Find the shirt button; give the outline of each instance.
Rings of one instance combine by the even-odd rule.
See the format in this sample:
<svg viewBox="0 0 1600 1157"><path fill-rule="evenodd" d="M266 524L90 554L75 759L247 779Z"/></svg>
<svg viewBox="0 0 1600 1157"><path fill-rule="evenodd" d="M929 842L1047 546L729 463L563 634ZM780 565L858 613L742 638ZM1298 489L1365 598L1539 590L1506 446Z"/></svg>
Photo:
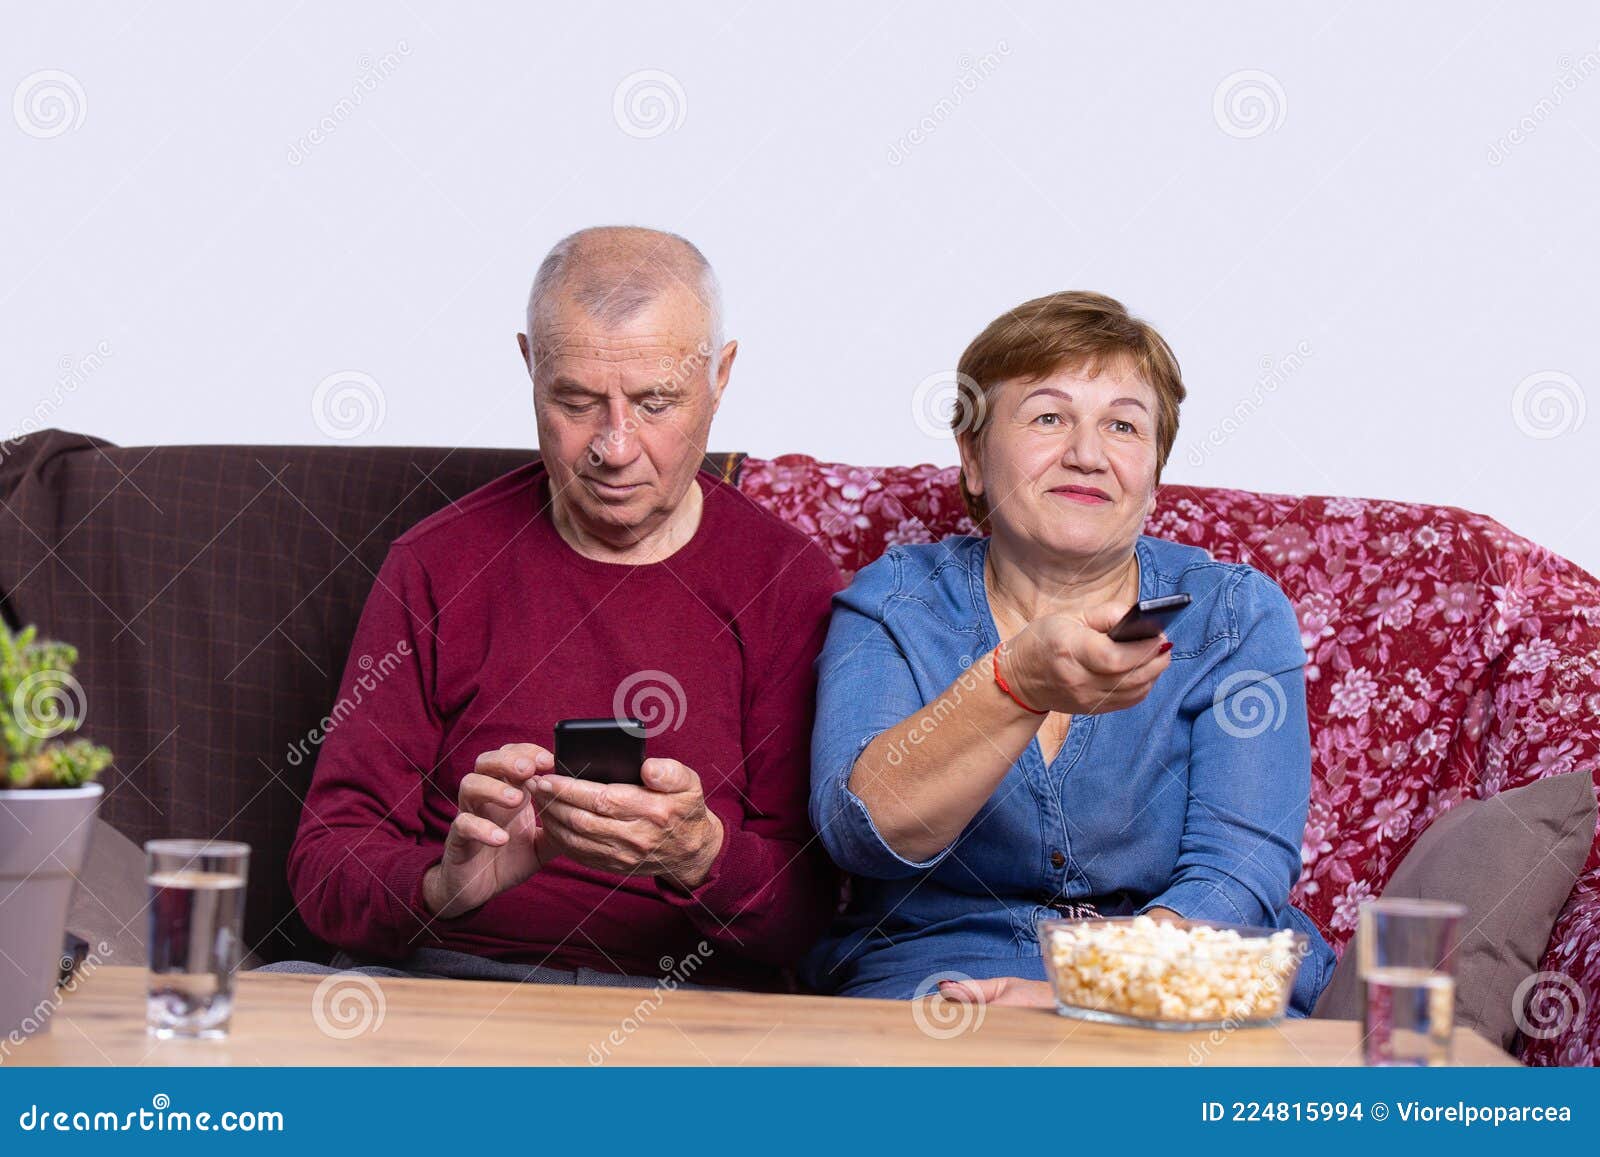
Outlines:
<svg viewBox="0 0 1600 1157"><path fill-rule="evenodd" d="M1051 853L1050 859L1052 866L1059 869L1065 865L1065 857L1061 851L1056 850Z"/></svg>

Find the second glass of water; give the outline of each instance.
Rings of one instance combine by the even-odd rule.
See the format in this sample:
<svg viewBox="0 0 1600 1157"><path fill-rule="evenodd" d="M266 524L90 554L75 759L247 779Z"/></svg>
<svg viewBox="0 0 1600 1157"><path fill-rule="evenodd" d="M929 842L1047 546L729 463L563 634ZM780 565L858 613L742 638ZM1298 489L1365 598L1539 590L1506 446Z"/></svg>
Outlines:
<svg viewBox="0 0 1600 1157"><path fill-rule="evenodd" d="M234 974L242 954L241 941L249 846L243 843L165 838L145 843L149 889L147 1031L155 1037L225 1037L232 1013Z"/></svg>
<svg viewBox="0 0 1600 1157"><path fill-rule="evenodd" d="M1453 902L1400 898L1379 899L1365 903L1359 908L1356 950L1364 997L1363 1048L1366 1065L1447 1065L1451 1063L1454 1017L1456 950L1466 906Z"/></svg>

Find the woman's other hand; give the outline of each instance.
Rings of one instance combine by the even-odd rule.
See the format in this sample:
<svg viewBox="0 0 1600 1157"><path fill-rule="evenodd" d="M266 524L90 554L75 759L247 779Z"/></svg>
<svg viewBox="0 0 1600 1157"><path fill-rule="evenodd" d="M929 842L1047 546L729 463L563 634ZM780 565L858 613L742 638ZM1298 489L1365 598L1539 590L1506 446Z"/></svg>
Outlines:
<svg viewBox="0 0 1600 1157"><path fill-rule="evenodd" d="M944 999L959 1003L990 1004L1021 1007L1052 1008L1056 1005L1054 995L1049 982L1013 977L998 977L985 979L949 980L941 981L938 986L939 995ZM1162 907L1150 908L1146 914L1159 921L1182 919L1177 913Z"/></svg>
<svg viewBox="0 0 1600 1157"><path fill-rule="evenodd" d="M947 980L939 983L938 991L941 998L957 1003L988 1004L1041 1008L1054 1008L1055 998L1048 982L1011 977L1000 977L980 980Z"/></svg>

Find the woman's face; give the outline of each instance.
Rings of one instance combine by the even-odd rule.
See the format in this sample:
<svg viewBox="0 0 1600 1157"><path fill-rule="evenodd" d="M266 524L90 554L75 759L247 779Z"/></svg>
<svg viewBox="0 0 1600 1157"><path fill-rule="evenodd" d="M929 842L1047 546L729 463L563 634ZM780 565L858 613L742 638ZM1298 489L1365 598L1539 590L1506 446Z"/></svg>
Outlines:
<svg viewBox="0 0 1600 1157"><path fill-rule="evenodd" d="M988 391L988 419L975 439L961 439L962 468L969 490L986 498L994 534L1048 553L1087 560L1102 553L1119 554L1131 548L1154 504L1157 455L1155 390L1118 363L1108 363L1092 378L1083 370L1062 370L1035 381L1006 381Z"/></svg>

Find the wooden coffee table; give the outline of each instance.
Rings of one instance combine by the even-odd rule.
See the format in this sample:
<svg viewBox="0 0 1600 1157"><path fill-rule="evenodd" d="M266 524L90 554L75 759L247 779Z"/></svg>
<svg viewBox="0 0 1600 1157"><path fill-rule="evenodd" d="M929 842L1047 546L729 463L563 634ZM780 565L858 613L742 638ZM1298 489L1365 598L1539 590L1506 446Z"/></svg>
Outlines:
<svg viewBox="0 0 1600 1157"><path fill-rule="evenodd" d="M104 965L80 980L51 1018L51 1030L15 1046L3 1041L5 1065L641 1065L1360 1065L1358 1022L1296 1019L1271 1027L1220 1033L1170 1033L1076 1021L1045 1010L967 1006L857 999L696 991L579 987L480 981L368 978L323 987L326 976L249 972L238 974L232 1033L222 1041L159 1041L147 1037L143 1023L146 974L143 968ZM1454 1046L1457 1065L1515 1065L1517 1061L1471 1030L1458 1026Z"/></svg>

